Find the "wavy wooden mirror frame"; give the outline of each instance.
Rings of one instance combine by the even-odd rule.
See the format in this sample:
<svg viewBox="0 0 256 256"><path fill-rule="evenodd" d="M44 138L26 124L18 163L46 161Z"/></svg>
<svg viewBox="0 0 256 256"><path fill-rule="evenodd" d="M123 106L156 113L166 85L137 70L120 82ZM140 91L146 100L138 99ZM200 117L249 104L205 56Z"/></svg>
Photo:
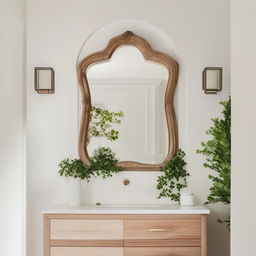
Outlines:
<svg viewBox="0 0 256 256"><path fill-rule="evenodd" d="M176 60L164 53L152 49L150 45L146 40L130 31L128 31L111 39L105 49L102 51L97 52L90 55L81 60L77 67L77 74L80 87L82 93L83 105L79 142L79 155L82 162L88 166L90 163L86 143L86 139L88 134L91 106L91 99L89 85L86 72L89 67L94 64L105 61L110 59L115 50L122 45L131 45L137 47L141 52L146 60L152 61L163 65L167 68L169 76L165 93L165 108L169 139L168 152L164 161L159 164L150 164L131 161L122 161L117 164L125 170L130 171L159 171L161 166L165 165L165 162L171 160L173 156L177 151L178 147L178 136L176 120L173 102L174 94L178 79L179 71L179 66Z"/></svg>

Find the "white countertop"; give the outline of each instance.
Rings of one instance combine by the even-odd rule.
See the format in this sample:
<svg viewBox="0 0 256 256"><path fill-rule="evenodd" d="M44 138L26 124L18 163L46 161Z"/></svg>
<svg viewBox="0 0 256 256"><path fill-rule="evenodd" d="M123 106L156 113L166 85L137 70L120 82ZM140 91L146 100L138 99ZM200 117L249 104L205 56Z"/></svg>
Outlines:
<svg viewBox="0 0 256 256"><path fill-rule="evenodd" d="M44 214L210 214L210 210L202 206L185 206L165 204L158 205L154 204L142 205L131 205L127 204L119 205L121 204L115 205L110 205L104 204L99 206L93 205L67 206L69 205L55 205L43 211Z"/></svg>

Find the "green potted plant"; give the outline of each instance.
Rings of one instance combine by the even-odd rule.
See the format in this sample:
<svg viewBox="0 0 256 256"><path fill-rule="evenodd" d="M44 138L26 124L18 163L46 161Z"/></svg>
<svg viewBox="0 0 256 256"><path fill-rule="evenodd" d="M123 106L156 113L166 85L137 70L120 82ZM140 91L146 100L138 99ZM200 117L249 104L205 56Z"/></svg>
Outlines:
<svg viewBox="0 0 256 256"><path fill-rule="evenodd" d="M210 189L210 193L205 204L224 203L222 204L229 205L230 203L230 197L231 175L231 99L229 98L228 100L220 103L223 107L223 118L216 118L212 119L213 124L210 129L206 131L206 134L211 136L212 138L206 142L202 142L201 145L202 148L197 150L197 152L206 156L206 160L203 166L212 170L214 174L210 174L208 178L212 181L212 185ZM230 218L224 220L218 220L219 222L224 223L226 227L230 228Z"/></svg>

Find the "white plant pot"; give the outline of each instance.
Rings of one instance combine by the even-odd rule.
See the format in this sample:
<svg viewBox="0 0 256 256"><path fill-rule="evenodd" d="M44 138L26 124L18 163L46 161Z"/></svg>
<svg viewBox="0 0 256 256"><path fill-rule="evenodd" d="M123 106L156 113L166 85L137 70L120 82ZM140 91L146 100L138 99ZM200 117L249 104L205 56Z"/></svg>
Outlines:
<svg viewBox="0 0 256 256"><path fill-rule="evenodd" d="M180 198L180 205L186 206L190 206L194 205L194 197L193 193L187 192L182 192Z"/></svg>
<svg viewBox="0 0 256 256"><path fill-rule="evenodd" d="M67 184L67 201L70 206L77 206L81 204L81 180L78 178L68 177Z"/></svg>

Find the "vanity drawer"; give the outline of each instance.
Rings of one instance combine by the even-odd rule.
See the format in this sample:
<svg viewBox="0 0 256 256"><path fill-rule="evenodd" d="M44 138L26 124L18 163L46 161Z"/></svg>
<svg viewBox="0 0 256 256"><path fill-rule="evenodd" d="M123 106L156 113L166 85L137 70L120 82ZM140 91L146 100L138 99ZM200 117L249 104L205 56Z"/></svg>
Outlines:
<svg viewBox="0 0 256 256"><path fill-rule="evenodd" d="M50 250L50 256L104 256L123 256L123 248L99 247L52 247Z"/></svg>
<svg viewBox="0 0 256 256"><path fill-rule="evenodd" d="M164 246L201 246L201 219L169 219L165 220L163 219L161 220L125 220L125 230L124 235L125 243L124 241L125 246L149 246L153 247Z"/></svg>
<svg viewBox="0 0 256 256"><path fill-rule="evenodd" d="M52 219L50 222L50 239L55 240L123 240L123 220L93 220L59 219Z"/></svg>
<svg viewBox="0 0 256 256"><path fill-rule="evenodd" d="M127 247L125 248L124 249L124 256L172 256L200 256L200 247L148 247L150 248L144 247Z"/></svg>

